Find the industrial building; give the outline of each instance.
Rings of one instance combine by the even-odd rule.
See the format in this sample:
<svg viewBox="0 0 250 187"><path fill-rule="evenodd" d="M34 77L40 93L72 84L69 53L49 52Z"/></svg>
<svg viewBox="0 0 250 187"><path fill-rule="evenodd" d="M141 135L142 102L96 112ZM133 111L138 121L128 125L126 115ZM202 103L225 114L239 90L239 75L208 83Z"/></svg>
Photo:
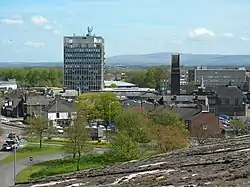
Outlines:
<svg viewBox="0 0 250 187"><path fill-rule="evenodd" d="M85 92L103 90L104 86L104 37L92 35L92 28L88 28L88 34L85 36L65 36L64 39L64 86L68 89L73 90L77 90L81 92Z"/></svg>
<svg viewBox="0 0 250 187"><path fill-rule="evenodd" d="M224 86L230 84L230 85L242 87L246 82L246 70L245 68L231 69L209 69L205 67L198 67L197 69L189 70L188 75L188 82L191 83L200 84L200 80L203 79L204 83L204 86Z"/></svg>

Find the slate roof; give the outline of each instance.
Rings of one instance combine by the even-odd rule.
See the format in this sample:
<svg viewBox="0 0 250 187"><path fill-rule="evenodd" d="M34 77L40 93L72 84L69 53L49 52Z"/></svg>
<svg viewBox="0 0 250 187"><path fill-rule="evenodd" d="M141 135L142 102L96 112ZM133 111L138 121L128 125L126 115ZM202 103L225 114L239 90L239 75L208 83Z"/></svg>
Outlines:
<svg viewBox="0 0 250 187"><path fill-rule="evenodd" d="M42 110L45 112L74 112L76 111L74 107L74 102L62 99L57 99L53 100L50 104L49 102L49 105Z"/></svg>
<svg viewBox="0 0 250 187"><path fill-rule="evenodd" d="M40 105L45 106L49 105L49 104L53 99L53 98L40 95L36 96L27 96L27 105L30 106L35 106Z"/></svg>
<svg viewBox="0 0 250 187"><path fill-rule="evenodd" d="M201 113L201 110L197 108L190 108L180 107L179 109L178 107L178 112L180 116L183 120L189 120L193 117Z"/></svg>
<svg viewBox="0 0 250 187"><path fill-rule="evenodd" d="M26 93L28 92L24 90L20 90L18 88L17 90L13 90L6 95L4 97L4 101L2 103L3 105L6 100L11 100L12 102L12 106L7 106L6 109L10 109L11 110L16 107L19 103L21 100L23 96L24 98L25 93Z"/></svg>
<svg viewBox="0 0 250 187"><path fill-rule="evenodd" d="M181 102L189 102L193 103L195 98L195 96L193 95L176 95L178 96L165 95L167 96L163 96L163 100L169 103L169 102L171 103L172 101ZM200 95L198 95L198 100L205 100L206 98L206 96ZM174 98L175 97L175 100L173 100Z"/></svg>
<svg viewBox="0 0 250 187"><path fill-rule="evenodd" d="M241 91L240 89L234 86L223 86L215 88L215 92L217 93L219 97L223 97L227 96L228 97L232 97L232 98L234 97L245 98L245 96Z"/></svg>
<svg viewBox="0 0 250 187"><path fill-rule="evenodd" d="M160 99L160 98L157 94L150 92L114 92L116 96L122 96L131 97L146 98L153 98Z"/></svg>

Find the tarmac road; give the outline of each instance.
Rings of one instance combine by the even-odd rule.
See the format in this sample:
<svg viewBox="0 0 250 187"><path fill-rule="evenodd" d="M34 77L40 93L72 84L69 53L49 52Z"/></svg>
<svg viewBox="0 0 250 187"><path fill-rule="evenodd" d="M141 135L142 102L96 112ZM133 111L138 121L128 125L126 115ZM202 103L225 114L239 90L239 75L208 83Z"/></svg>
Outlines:
<svg viewBox="0 0 250 187"><path fill-rule="evenodd" d="M0 186L3 187L8 187L14 185L14 163L12 163L10 164L0 165ZM33 158L33 160L32 164L36 164L42 162L52 160L63 158L65 155L62 153L58 153L60 154L47 155L37 156ZM30 166L30 163L28 158L25 159L17 160L16 167L16 174L17 174L24 169ZM109 149L103 148L97 148L93 150L96 152L94 153L100 154Z"/></svg>
<svg viewBox="0 0 250 187"><path fill-rule="evenodd" d="M14 185L14 163L10 163L12 164L0 165L0 186L3 187L8 187ZM41 162L62 158L65 156L62 154L57 154L53 155L48 155L38 156L34 158L32 164L35 164ZM30 163L28 158L24 159L22 159L17 161L16 166L16 174L17 174L24 169L30 166Z"/></svg>
<svg viewBox="0 0 250 187"><path fill-rule="evenodd" d="M2 149L2 145L7 139L8 134L10 133L14 133L21 134L21 129L16 127L13 127L6 125L0 123L0 127L3 129L4 133L1 137L0 135L0 150ZM10 155L12 153L10 152L6 152L0 151L0 160L1 160ZM21 142L20 142L23 147L25 143L25 141L24 143L21 139Z"/></svg>

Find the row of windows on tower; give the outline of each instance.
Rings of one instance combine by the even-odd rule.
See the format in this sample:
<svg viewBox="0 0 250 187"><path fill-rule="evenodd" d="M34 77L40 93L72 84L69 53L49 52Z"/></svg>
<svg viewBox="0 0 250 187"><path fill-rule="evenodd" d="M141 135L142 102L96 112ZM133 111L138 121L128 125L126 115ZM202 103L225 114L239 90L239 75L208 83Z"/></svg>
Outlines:
<svg viewBox="0 0 250 187"><path fill-rule="evenodd" d="M65 53L65 58L69 57L74 58L82 58L91 57L100 58L101 56L101 54L99 53L81 53L83 54L78 53L74 54L70 53Z"/></svg>
<svg viewBox="0 0 250 187"><path fill-rule="evenodd" d="M93 68L97 69L101 69L102 68L102 64L98 63L99 64L90 64L92 65L88 64L79 64L75 63L77 64L73 64L69 63L71 64L65 64L64 67L65 68L69 69L67 68L75 69L75 68L79 69L77 68L84 69Z"/></svg>
<svg viewBox="0 0 250 187"><path fill-rule="evenodd" d="M67 53L68 52L72 53L73 52L99 52L100 54L101 50L102 49L96 48L68 48L64 51Z"/></svg>
<svg viewBox="0 0 250 187"><path fill-rule="evenodd" d="M101 62L101 60L99 59L65 59L64 62L80 63L96 63L100 64Z"/></svg>

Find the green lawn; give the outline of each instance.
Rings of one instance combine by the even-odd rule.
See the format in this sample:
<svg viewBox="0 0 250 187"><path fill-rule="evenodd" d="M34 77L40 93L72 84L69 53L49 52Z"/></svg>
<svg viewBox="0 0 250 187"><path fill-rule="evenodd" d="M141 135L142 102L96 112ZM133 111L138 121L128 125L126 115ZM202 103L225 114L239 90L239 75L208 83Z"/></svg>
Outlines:
<svg viewBox="0 0 250 187"><path fill-rule="evenodd" d="M21 171L17 176L17 182L26 182L30 180L36 180L42 178L44 178L50 176L63 174L72 172L76 171L76 162L71 158L65 158L61 159L39 163L32 166ZM117 159L119 158L114 157L107 152L107 153L102 154L98 155L88 155L82 156L80 164L80 170L88 169L92 168L96 168L114 164L121 162ZM145 152L143 156L140 158L146 158L156 154L155 152Z"/></svg>
<svg viewBox="0 0 250 187"><path fill-rule="evenodd" d="M66 173L72 172L76 171L76 164L74 160L70 158L63 158L65 159L60 159L52 161L43 162L43 163L36 164L20 172L17 176L17 182L26 182L30 180L34 180L39 178L43 178L43 177L56 175ZM112 160L108 159L107 158L105 154L101 154L103 155L87 155L82 157L80 166L80 170L95 168L107 165L114 163Z"/></svg>
<svg viewBox="0 0 250 187"><path fill-rule="evenodd" d="M93 146L95 148L109 148L110 146L109 142L104 141L102 142L92 141L88 141L87 144ZM60 145L63 145L67 143L67 140L63 140L49 139L44 139L43 142L44 143L47 145L49 144L53 144L58 145L56 144ZM34 139L29 142L33 143L39 143L39 140L35 139Z"/></svg>
<svg viewBox="0 0 250 187"><path fill-rule="evenodd" d="M16 152L16 158L19 159L27 158L31 156L36 156L45 155L54 154L58 153L62 151L62 148L59 146L44 145L42 148L39 148L39 145L35 145L29 144L27 146L23 148ZM14 157L12 153L11 155L1 160L0 159L0 164L5 164L13 161L14 159Z"/></svg>

